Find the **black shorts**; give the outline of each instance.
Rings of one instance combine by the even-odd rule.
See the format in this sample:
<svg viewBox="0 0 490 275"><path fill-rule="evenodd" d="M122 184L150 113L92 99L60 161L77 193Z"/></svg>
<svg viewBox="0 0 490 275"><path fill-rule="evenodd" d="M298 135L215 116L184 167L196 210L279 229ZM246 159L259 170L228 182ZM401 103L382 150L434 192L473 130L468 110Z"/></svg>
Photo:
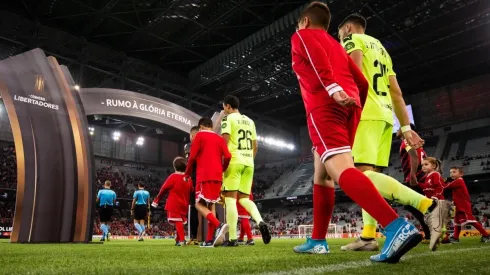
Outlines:
<svg viewBox="0 0 490 275"><path fill-rule="evenodd" d="M113 206L107 205L102 205L104 206L100 206L99 211L98 209L100 221L103 222L110 222L113 210Z"/></svg>
<svg viewBox="0 0 490 275"><path fill-rule="evenodd" d="M142 204L138 205L135 205L134 214L134 219L137 220L145 220L147 216L147 211L148 209L146 204Z"/></svg>

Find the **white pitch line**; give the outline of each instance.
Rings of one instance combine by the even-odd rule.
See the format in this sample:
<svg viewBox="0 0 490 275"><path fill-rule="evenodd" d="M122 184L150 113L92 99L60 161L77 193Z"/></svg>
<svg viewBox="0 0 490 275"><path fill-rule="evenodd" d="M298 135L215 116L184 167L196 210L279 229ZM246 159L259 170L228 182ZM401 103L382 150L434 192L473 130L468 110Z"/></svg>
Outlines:
<svg viewBox="0 0 490 275"><path fill-rule="evenodd" d="M337 271L341 271L349 269L356 269L376 265L382 265L386 263L374 263L369 260L363 260L361 261L352 261L338 264L326 265L315 267L300 268L288 270L271 272L257 273L252 273L255 275L302 275L306 274L310 275ZM437 255L448 254L458 252L463 252L474 251L479 250L490 249L490 245L486 247L471 248L457 249L445 250L433 252L428 252L404 256L402 259L406 260L415 258L419 258L428 256ZM328 258L328 255L310 255L313 256L323 256Z"/></svg>

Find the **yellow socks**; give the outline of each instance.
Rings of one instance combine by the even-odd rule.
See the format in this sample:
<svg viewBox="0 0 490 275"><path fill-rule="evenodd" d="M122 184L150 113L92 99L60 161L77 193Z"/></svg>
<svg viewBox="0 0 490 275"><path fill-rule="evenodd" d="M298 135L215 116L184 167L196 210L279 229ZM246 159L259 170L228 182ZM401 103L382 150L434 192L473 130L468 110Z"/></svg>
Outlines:
<svg viewBox="0 0 490 275"><path fill-rule="evenodd" d="M389 176L384 174L371 171L365 171L364 173L374 184L376 188L385 199L399 203L403 205L409 205L415 208L425 214L428 210L428 209L432 204L432 200L425 197L409 187L399 182L395 179Z"/></svg>
<svg viewBox="0 0 490 275"><path fill-rule="evenodd" d="M226 213L226 221L229 227L229 232L228 230L230 240L237 240L237 229L238 215L238 211L236 205L236 199L234 198L225 197Z"/></svg>
<svg viewBox="0 0 490 275"><path fill-rule="evenodd" d="M418 193L409 187L404 185L388 175L368 170L363 173L372 181L376 188L385 199L399 203L403 205L409 205L415 208L424 214L428 212L429 207L432 205L433 201ZM361 237L366 238L375 238L377 223L364 209L362 212L364 227Z"/></svg>
<svg viewBox="0 0 490 275"><path fill-rule="evenodd" d="M262 220L263 222L261 215L258 210L254 202L252 201L248 198L241 198L239 201L239 202L247 211L252 217L257 224L259 224Z"/></svg>
<svg viewBox="0 0 490 275"><path fill-rule="evenodd" d="M376 236L377 221L363 209L362 211L363 225L363 230L361 234L362 239L363 238L375 238Z"/></svg>

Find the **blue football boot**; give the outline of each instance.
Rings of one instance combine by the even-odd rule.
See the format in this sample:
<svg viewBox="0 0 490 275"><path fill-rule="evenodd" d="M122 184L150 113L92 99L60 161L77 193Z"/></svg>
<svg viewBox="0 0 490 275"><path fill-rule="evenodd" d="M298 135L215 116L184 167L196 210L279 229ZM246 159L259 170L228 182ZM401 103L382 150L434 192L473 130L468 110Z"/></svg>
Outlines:
<svg viewBox="0 0 490 275"><path fill-rule="evenodd" d="M310 238L307 238L306 242L293 248L293 251L297 253L316 254L328 254L329 252L329 248L327 243L325 239L321 240L314 240Z"/></svg>
<svg viewBox="0 0 490 275"><path fill-rule="evenodd" d="M399 218L390 223L383 231L384 236L385 234L386 239L381 253L370 257L371 261L376 262L397 263L403 255L416 246L422 241L422 236L416 228L415 226L408 222L403 218Z"/></svg>

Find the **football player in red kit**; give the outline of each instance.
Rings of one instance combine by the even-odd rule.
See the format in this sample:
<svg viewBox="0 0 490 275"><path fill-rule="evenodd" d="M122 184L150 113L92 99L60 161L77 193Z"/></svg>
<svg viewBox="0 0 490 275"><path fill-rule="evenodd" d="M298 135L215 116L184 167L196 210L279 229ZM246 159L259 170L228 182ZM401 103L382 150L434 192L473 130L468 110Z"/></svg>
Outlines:
<svg viewBox="0 0 490 275"><path fill-rule="evenodd" d="M174 158L173 164L175 171L174 173L170 175L162 186L158 194L155 198L152 204L153 208L157 206L161 198L165 193L169 193L166 203L165 208L167 212L167 218L169 222L174 224L177 232L176 243L177 246L181 246L185 245L185 234L184 225L187 221L189 198L189 194L192 190L192 179L185 179L184 173L186 169L186 163L185 159L181 157Z"/></svg>
<svg viewBox="0 0 490 275"><path fill-rule="evenodd" d="M213 123L211 119L206 117L200 119L199 124L200 130L196 135L193 141L188 161L187 168L185 173L188 178L191 174L195 162L197 164L196 173L196 208L200 214L208 220L208 225L207 236L201 247L213 247L222 243L228 230L228 225L219 221L216 217L215 208L215 203L219 202L223 178L223 173L227 168L231 159L231 155L223 137L213 132Z"/></svg>
<svg viewBox="0 0 490 275"><path fill-rule="evenodd" d="M360 70L343 48L328 32L331 16L328 6L320 2L313 2L304 9L298 21L298 29L291 39L292 67L298 78L306 112L308 130L315 150L315 169L316 179L323 178L314 184L313 195L313 231L312 238L307 240L305 244L293 248L296 253L329 254L329 249L325 239L334 206L334 189L333 182L337 182L343 191L383 226L386 239L381 253L370 258L372 261L395 263L407 252L417 245L422 238L415 226L399 217L379 193L367 176L355 168L351 150L362 110L368 91L368 83ZM419 138L415 144L409 144L417 148L424 144Z"/></svg>
<svg viewBox="0 0 490 275"><path fill-rule="evenodd" d="M251 216L250 215L247 211L237 200L237 204L238 216L240 224L240 235L237 241L238 241L239 244L251 245L255 245L253 238L253 236L250 224L250 220ZM249 198L252 202L253 200L253 195L251 192ZM244 238L245 234L247 237L247 241L248 242L244 243Z"/></svg>
<svg viewBox="0 0 490 275"><path fill-rule="evenodd" d="M461 230L461 226L467 225L471 225L477 229L480 233L482 235L481 242L490 243L490 238L488 233L472 214L472 206L469 194L465 183L463 179L464 172L462 167L451 167L450 172L450 176L453 180L452 182L447 184L445 188L452 190L452 195L454 203L456 207L456 212L454 220L455 227L454 230L454 235L449 240L454 243L459 243L459 237Z"/></svg>

